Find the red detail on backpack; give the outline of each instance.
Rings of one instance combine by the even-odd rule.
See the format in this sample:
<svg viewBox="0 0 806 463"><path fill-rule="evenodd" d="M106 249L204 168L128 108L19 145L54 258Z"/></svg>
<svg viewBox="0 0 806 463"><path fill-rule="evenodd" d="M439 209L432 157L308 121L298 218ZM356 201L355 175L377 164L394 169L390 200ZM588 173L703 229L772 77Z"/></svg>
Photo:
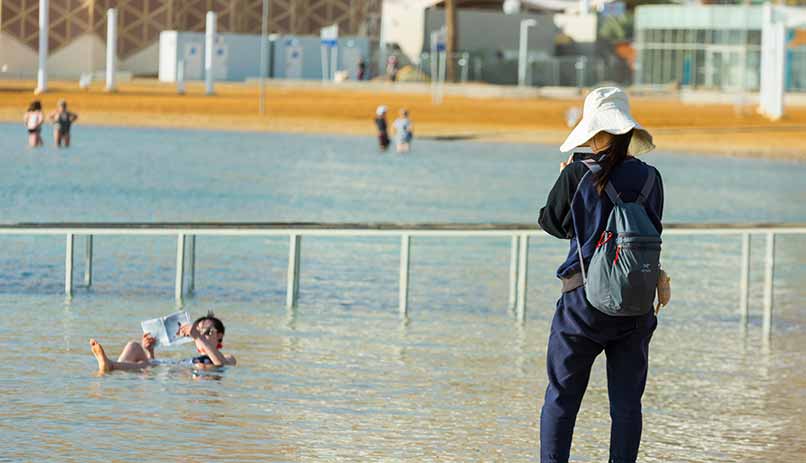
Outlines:
<svg viewBox="0 0 806 463"><path fill-rule="evenodd" d="M607 231L603 231L598 242L596 247L597 249L609 241L615 235L611 232Z"/></svg>
<svg viewBox="0 0 806 463"><path fill-rule="evenodd" d="M619 253L621 248L621 246L617 246L614 259L613 262L614 266L617 262L619 257Z"/></svg>

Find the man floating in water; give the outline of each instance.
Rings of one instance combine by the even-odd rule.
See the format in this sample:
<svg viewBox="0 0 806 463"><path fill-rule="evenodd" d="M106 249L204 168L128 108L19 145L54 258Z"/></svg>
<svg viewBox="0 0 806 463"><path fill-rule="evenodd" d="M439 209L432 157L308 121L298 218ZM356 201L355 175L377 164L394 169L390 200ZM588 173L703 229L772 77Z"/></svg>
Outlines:
<svg viewBox="0 0 806 463"><path fill-rule="evenodd" d="M206 368L237 364L234 356L221 353L223 339L225 331L224 325L211 311L205 316L199 318L191 324L185 324L180 327L177 334L189 337L193 340L200 355L187 360L188 365L197 368ZM90 339L91 349L98 363L99 373L105 373L115 370L141 370L157 364L154 349L156 339L148 333L143 333L142 344L132 341L125 346L117 361L113 361L108 358L101 344L94 339Z"/></svg>

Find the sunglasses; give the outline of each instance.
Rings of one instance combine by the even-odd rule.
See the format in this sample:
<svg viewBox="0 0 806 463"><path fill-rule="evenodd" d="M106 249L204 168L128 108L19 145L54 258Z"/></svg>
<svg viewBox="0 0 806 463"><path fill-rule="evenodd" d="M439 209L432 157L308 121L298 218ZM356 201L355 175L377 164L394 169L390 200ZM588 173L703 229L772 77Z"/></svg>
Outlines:
<svg viewBox="0 0 806 463"><path fill-rule="evenodd" d="M204 336L209 336L217 334L218 332L214 327L210 327L202 331L200 331L200 334Z"/></svg>

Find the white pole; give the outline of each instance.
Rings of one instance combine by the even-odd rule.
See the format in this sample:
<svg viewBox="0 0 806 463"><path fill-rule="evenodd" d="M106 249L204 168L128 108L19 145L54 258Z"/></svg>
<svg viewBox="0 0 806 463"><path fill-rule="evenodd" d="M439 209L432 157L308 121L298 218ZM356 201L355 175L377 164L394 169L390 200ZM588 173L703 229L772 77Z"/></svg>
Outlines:
<svg viewBox="0 0 806 463"><path fill-rule="evenodd" d="M48 87L47 76L48 40L49 17L48 16L49 0L39 0L39 48L38 63L37 84L36 93L41 93L46 92Z"/></svg>
<svg viewBox="0 0 806 463"><path fill-rule="evenodd" d="M85 269L84 283L87 288L90 288L92 283L92 275L93 253L93 235L87 235L86 238Z"/></svg>
<svg viewBox="0 0 806 463"><path fill-rule="evenodd" d="M519 50L518 67L518 85L523 87L526 83L527 56L528 52L528 28L536 25L536 21L533 19L523 19L520 24Z"/></svg>
<svg viewBox="0 0 806 463"><path fill-rule="evenodd" d="M299 291L300 260L301 248L301 236L294 234L290 236L289 247L289 256L287 276L287 308L291 308L296 307L298 299Z"/></svg>
<svg viewBox="0 0 806 463"><path fill-rule="evenodd" d="M176 302L181 304L183 298L183 294L185 261L185 234L179 234L177 240L176 272L175 285L175 298Z"/></svg>
<svg viewBox="0 0 806 463"><path fill-rule="evenodd" d="M262 14L260 50L260 66L259 89L259 114L265 114L265 95L264 80L267 73L267 46L268 24L268 0L263 0L262 9Z"/></svg>
<svg viewBox="0 0 806 463"><path fill-rule="evenodd" d="M206 17L205 44L205 73L206 95L214 95L214 87L213 64L214 64L216 25L216 13L212 11L208 11Z"/></svg>
<svg viewBox="0 0 806 463"><path fill-rule="evenodd" d="M196 235L190 235L189 248L190 246L189 255L190 278L188 290L188 294L193 294L195 290L195 274L196 240Z"/></svg>
<svg viewBox="0 0 806 463"><path fill-rule="evenodd" d="M323 82L326 82L328 80L329 66L329 55L327 51L327 47L324 43L320 45L321 55L322 79Z"/></svg>
<svg viewBox="0 0 806 463"><path fill-rule="evenodd" d="M399 312L402 317L406 317L408 308L408 292L409 284L410 262L410 235L404 234L401 238L400 271L399 300Z"/></svg>
<svg viewBox="0 0 806 463"><path fill-rule="evenodd" d="M765 265L765 277L764 300L763 327L763 337L769 340L771 333L773 302L774 258L775 240L775 234L771 232L767 234L767 243Z"/></svg>
<svg viewBox="0 0 806 463"><path fill-rule="evenodd" d="M185 90L184 73L185 69L184 60L180 59L177 64L176 81L177 79L177 94L181 95L185 94Z"/></svg>
<svg viewBox="0 0 806 463"><path fill-rule="evenodd" d="M783 22L776 22L774 6L769 3L765 3L762 8L761 70L760 95L760 112L767 117L774 120L779 119L783 114L784 79L785 63L785 41L786 27Z"/></svg>
<svg viewBox="0 0 806 463"><path fill-rule="evenodd" d="M748 304L749 282L750 252L750 233L744 233L742 239L742 253L740 285L740 308L741 326L746 326L748 319Z"/></svg>
<svg viewBox="0 0 806 463"><path fill-rule="evenodd" d="M430 73L431 79L432 101L433 103L437 103L437 95L436 91L438 79L438 69L439 58L437 41L438 43L438 32L435 31L431 33L431 46L429 58L430 58Z"/></svg>
<svg viewBox="0 0 806 463"><path fill-rule="evenodd" d="M116 60L117 26L117 11L113 8L107 9L107 31L106 54L106 91L111 92L116 91Z"/></svg>
<svg viewBox="0 0 806 463"><path fill-rule="evenodd" d="M443 52L439 52L439 68L438 91L438 103L442 103L443 99L444 89L444 85L446 77L446 68L448 56L446 51L441 51Z"/></svg>
<svg viewBox="0 0 806 463"><path fill-rule="evenodd" d="M528 251L529 235L523 234L520 238L518 286L517 317L520 322L525 322L526 304L527 283L528 269Z"/></svg>
<svg viewBox="0 0 806 463"><path fill-rule="evenodd" d="M519 243L519 236L516 235L512 237L511 244L510 274L510 276L509 308L513 310L516 306L518 298L517 297L518 269Z"/></svg>
<svg viewBox="0 0 806 463"><path fill-rule="evenodd" d="M339 46L337 41L336 44L331 46L330 53L331 57L330 58L330 80L335 81L336 72L338 67L338 52Z"/></svg>
<svg viewBox="0 0 806 463"><path fill-rule="evenodd" d="M65 292L66 296L70 297L72 296L73 268L74 234L67 234L66 239L65 268Z"/></svg>

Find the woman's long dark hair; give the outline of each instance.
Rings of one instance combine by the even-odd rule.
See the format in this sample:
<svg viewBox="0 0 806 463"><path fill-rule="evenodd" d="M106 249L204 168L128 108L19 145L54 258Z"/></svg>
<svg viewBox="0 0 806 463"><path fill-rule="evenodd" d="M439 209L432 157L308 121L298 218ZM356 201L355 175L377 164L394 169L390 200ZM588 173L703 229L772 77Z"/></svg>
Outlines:
<svg viewBox="0 0 806 463"><path fill-rule="evenodd" d="M601 196L609 180L612 170L627 158L627 151L633 135L633 129L628 132L620 135L615 135L610 147L606 149L603 153L596 154L607 154L599 163L602 169L599 173L594 181L598 194Z"/></svg>

